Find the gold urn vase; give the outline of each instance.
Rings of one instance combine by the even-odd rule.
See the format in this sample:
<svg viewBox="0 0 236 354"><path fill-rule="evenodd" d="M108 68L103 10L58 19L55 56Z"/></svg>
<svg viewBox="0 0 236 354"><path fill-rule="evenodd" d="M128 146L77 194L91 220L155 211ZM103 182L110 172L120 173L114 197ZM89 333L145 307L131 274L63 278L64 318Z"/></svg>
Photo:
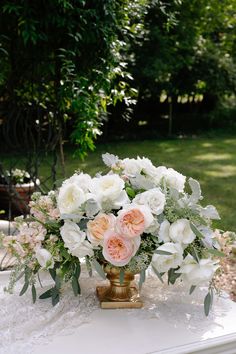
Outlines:
<svg viewBox="0 0 236 354"><path fill-rule="evenodd" d="M132 284L134 278L134 274L125 270L122 283L121 284L120 277L120 271L118 268L105 266L104 270L110 283L108 286L98 286L96 290L97 291L97 295L100 301L100 306L104 309L127 308L140 308L144 305L140 299L138 290L134 284Z"/></svg>

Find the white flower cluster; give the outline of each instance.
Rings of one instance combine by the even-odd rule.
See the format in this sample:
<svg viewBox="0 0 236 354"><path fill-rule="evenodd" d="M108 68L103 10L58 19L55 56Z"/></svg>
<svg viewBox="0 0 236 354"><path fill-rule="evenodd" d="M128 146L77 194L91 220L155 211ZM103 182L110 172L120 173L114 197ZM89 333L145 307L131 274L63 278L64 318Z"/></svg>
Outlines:
<svg viewBox="0 0 236 354"><path fill-rule="evenodd" d="M103 160L112 170L106 175L102 175L92 178L87 174L76 174L65 181L59 191L58 200L58 208L65 223L61 230L61 235L69 251L73 255L80 257L93 254L93 248L99 245L105 249L106 232L113 230L126 238L135 235L140 238L138 245L142 244L142 234L149 234L155 237L157 246L152 257L152 266L162 274L173 269L180 275L183 280L187 281L192 285L198 285L203 282L211 280L218 264L203 250L209 248L213 249L218 246L213 237L213 232L210 227L210 220L220 218L214 206L203 207L198 203L202 199L200 185L196 180L189 178L188 183L192 194L185 193L186 177L173 169L163 166L155 167L148 158L126 158L121 160L116 156L107 153L103 156ZM139 219L134 217L133 210L139 210L144 217L146 224L142 227ZM84 231L77 225L84 217L90 219ZM199 261L196 260L196 250L193 246L201 243L199 254ZM124 261L113 259L113 265L124 265ZM112 258L104 251L105 255L112 264ZM114 254L118 244L112 244ZM138 255L138 247L136 247L136 255ZM136 229L132 226L136 223ZM126 264L130 259L126 258ZM124 247L129 247L126 243Z"/></svg>
<svg viewBox="0 0 236 354"><path fill-rule="evenodd" d="M46 196L35 194L30 204L31 210L31 221L27 224L23 223L19 229L19 235L4 239L5 245L16 258L20 260L24 267L27 262L27 269L32 271L31 275L33 278L40 268L53 269L49 272L62 275L66 280L71 279L74 292L78 295L79 287L78 282L80 259L85 257L91 268L95 264L99 267L106 265L117 267L124 267L123 270L136 269L142 275L150 263L160 279L165 272L168 277L168 282L174 283L177 278L188 283L192 287L211 281L218 266L215 256L219 255L218 245L211 227L211 219L220 219L217 210L211 204L203 208L200 203L202 199L201 190L198 181L186 177L173 169L163 166L155 167L148 158L141 157L120 159L116 156L109 154L104 154L103 161L111 170L105 175L96 175L93 179L90 175L83 173L76 173L71 177L64 181L58 192L50 193ZM61 267L62 271L56 270Z"/></svg>

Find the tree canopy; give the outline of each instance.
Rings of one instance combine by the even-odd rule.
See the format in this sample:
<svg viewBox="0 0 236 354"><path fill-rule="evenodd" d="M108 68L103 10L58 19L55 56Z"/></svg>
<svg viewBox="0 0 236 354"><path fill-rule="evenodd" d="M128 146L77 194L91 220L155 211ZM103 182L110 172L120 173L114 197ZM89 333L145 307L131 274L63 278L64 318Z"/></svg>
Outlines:
<svg viewBox="0 0 236 354"><path fill-rule="evenodd" d="M2 97L1 114L7 119L11 110L20 112L24 120L30 108L30 114L36 122L35 114L39 115L41 120L56 122L57 129L61 136L65 120L71 120L73 126L72 139L78 146L79 156L83 157L88 149L94 149L94 139L100 132L101 121L106 114L108 105L124 99L127 106L132 105L137 91L131 87L132 77L127 71L126 53L131 41L139 37L142 30L142 19L145 12L146 0L135 0L131 3L127 0L114 1L110 0L93 0L85 1L61 0L39 1L28 2L21 0L19 1L4 1L1 6L0 17L0 96Z"/></svg>

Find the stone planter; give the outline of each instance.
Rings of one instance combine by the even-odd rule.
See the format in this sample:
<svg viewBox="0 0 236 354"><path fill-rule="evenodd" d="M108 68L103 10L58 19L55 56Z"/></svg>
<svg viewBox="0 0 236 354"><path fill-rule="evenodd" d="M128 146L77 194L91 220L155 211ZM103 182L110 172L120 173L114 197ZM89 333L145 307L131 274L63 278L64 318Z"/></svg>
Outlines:
<svg viewBox="0 0 236 354"><path fill-rule="evenodd" d="M30 200L31 196L35 191L35 185L33 182L28 182L30 183L12 185L10 186L6 184L0 184L0 210L4 210L7 218L9 215L9 208L10 210L10 217L12 218L19 215L26 214L29 212L28 204ZM39 180L35 183L39 185Z"/></svg>

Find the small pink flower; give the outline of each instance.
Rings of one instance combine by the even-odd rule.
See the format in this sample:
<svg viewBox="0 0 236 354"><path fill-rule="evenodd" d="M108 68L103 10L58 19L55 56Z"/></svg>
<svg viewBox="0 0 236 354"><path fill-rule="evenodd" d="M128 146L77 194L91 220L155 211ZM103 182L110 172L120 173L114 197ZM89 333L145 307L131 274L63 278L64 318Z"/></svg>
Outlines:
<svg viewBox="0 0 236 354"><path fill-rule="evenodd" d="M130 238L140 236L143 232L145 228L145 218L143 213L137 208L132 208L134 209L126 210L122 210L118 215L116 223L116 228L119 233L126 237Z"/></svg>
<svg viewBox="0 0 236 354"><path fill-rule="evenodd" d="M52 219L56 219L60 218L60 212L58 208L54 208L49 210L49 215Z"/></svg>
<svg viewBox="0 0 236 354"><path fill-rule="evenodd" d="M134 256L138 249L141 241L140 237L138 237L134 239L128 239L118 234L113 231L109 231L104 235L103 254L104 258L112 264L112 265L117 266L123 266L129 263L130 259Z"/></svg>

